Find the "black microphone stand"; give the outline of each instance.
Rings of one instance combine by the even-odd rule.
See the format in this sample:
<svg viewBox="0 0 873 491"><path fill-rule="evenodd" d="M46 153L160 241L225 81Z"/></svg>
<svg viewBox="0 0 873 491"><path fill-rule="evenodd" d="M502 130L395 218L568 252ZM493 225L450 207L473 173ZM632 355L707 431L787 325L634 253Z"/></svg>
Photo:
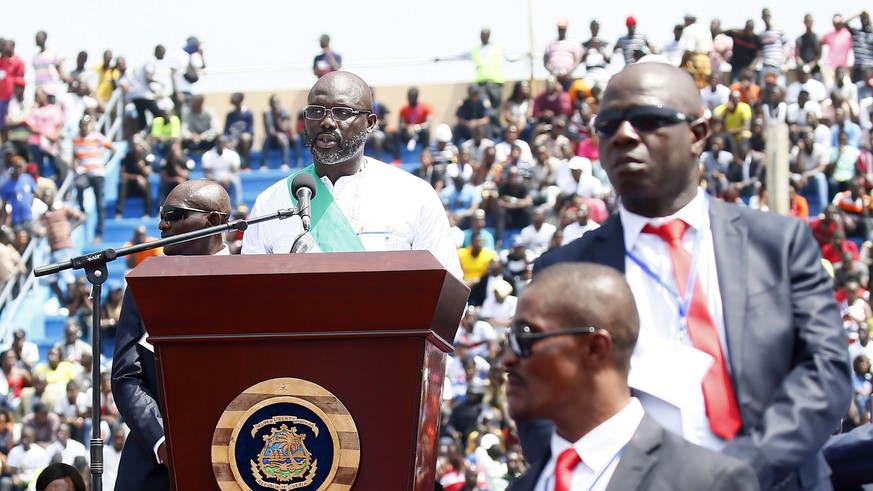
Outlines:
<svg viewBox="0 0 873 491"><path fill-rule="evenodd" d="M102 284L106 281L108 274L107 263L120 257L144 251L232 231L245 231L249 225L274 219L283 219L300 214L296 209L283 209L271 214L232 222L173 236L150 242L138 244L116 250L112 248L71 258L70 260L34 268L34 276L39 277L70 269L81 269L85 271L86 277L91 284L92 312L92 330L91 334L92 356L92 427L90 443L91 471L91 491L102 491L103 457L103 441L100 434L101 419L100 382L100 363L101 347L100 336Z"/></svg>

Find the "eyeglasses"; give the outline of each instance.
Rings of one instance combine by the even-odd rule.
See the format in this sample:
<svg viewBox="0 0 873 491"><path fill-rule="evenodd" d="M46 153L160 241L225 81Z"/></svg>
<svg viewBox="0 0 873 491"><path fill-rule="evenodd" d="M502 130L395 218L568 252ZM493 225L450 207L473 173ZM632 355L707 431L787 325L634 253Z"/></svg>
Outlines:
<svg viewBox="0 0 873 491"><path fill-rule="evenodd" d="M595 117L594 128L600 137L610 137L615 134L623 121L628 121L636 132L651 132L661 128L675 125L685 121L691 124L700 118L696 116L685 113L673 108L658 106L641 105L643 106L633 106L623 109L606 109Z"/></svg>
<svg viewBox="0 0 873 491"><path fill-rule="evenodd" d="M215 213L222 216L227 214L212 210L203 210L184 207L171 205L165 205L160 207L159 212L159 216L161 220L169 222L177 221L186 218L188 213L201 213L210 214Z"/></svg>
<svg viewBox="0 0 873 491"><path fill-rule="evenodd" d="M320 121L324 118L327 112L330 111L331 117L336 121L345 121L362 114L372 114L372 111L362 110L357 110L352 108L340 106L329 108L317 105L309 105L304 108L304 117L309 120Z"/></svg>
<svg viewBox="0 0 873 491"><path fill-rule="evenodd" d="M509 347L515 355L521 358L526 358L530 357L532 353L531 348L535 342L550 337L567 335L588 334L592 334L598 330L594 327L580 327L551 332L531 332L529 326L521 326L509 330L507 335Z"/></svg>

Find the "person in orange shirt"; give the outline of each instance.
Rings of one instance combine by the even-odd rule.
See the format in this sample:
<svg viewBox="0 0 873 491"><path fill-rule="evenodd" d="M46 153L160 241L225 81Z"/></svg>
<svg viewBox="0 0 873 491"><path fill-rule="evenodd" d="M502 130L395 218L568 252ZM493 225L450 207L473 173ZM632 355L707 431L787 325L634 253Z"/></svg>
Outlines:
<svg viewBox="0 0 873 491"><path fill-rule="evenodd" d="M797 185L794 181L790 181L789 186L790 210L790 215L796 217L805 219L805 220L809 218L809 207L807 199L798 193Z"/></svg>
<svg viewBox="0 0 873 491"><path fill-rule="evenodd" d="M129 268L134 268L146 259L146 258L154 256L159 256L163 254L163 250L159 246L159 248L147 250L128 255L125 259ZM130 241L124 244L124 247L128 247L157 240L156 238L148 237L146 226L138 226L135 230L133 235Z"/></svg>
<svg viewBox="0 0 873 491"><path fill-rule="evenodd" d="M754 76L751 70L748 69L741 72L739 80L729 86L731 92L736 91L740 93L741 101L752 106L756 104L760 96L761 87L754 82Z"/></svg>
<svg viewBox="0 0 873 491"><path fill-rule="evenodd" d="M115 151L110 140L99 132L92 129L90 116L86 115L79 123L80 133L73 138L73 153L75 160L74 168L76 175L75 184L78 191L77 196L79 208L86 213L84 202L84 193L89 187L93 190L98 218L95 233L94 243L98 243L102 241L103 228L105 211L103 202L106 167L106 162L114 157ZM109 150L109 157L104 160L104 150Z"/></svg>

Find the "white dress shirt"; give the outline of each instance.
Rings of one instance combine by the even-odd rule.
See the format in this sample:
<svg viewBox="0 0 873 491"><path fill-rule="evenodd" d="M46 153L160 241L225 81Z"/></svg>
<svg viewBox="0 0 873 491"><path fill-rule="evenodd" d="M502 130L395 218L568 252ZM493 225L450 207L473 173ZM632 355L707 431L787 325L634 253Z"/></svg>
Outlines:
<svg viewBox="0 0 873 491"><path fill-rule="evenodd" d="M627 255L625 261L626 277L633 293L640 317L640 333L631 361L629 385L635 389L646 412L667 429L682 436L688 441L718 451L727 442L712 433L706 412L702 387L702 379L713 360L711 356L693 347L689 335L682 333L677 298ZM698 189L698 195L689 203L672 216L650 219L630 212L623 207L618 210L623 227L626 248L646 265L675 292L676 284L667 242L656 235L641 232L646 224L659 225L674 218L682 219L689 227L683 239L683 246L693 255L698 232L702 233L696 266L697 280L707 298L707 306L717 329L725 362L730 370L730 357L726 341L722 302L718 280L707 199L703 189Z"/></svg>
<svg viewBox="0 0 873 491"><path fill-rule="evenodd" d="M438 196L427 182L400 169L368 157L357 174L341 177L334 185L326 176L321 179L367 251L428 250L450 272L460 279L463 275L445 210ZM250 225L244 235L242 254L271 253L287 253L298 236L303 232L301 219L295 216L284 220L276 220ZM259 216L294 207L288 188L287 179L282 179L260 194L251 211L251 216ZM321 251L316 244L313 252Z"/></svg>
<svg viewBox="0 0 873 491"><path fill-rule="evenodd" d="M544 467L533 491L553 491L555 484L555 469L558 456L566 449L574 447L582 460L573 470L570 489L575 490L601 491L605 490L621 458L621 453L636 431L644 415L643 407L636 398L630 398L629 403L620 411L575 442L570 442L553 432L551 443L551 457Z"/></svg>
<svg viewBox="0 0 873 491"><path fill-rule="evenodd" d="M583 236L587 232L599 228L599 224L589 219L586 225L582 225L577 222L573 222L567 225L563 230L563 237L561 245L564 245Z"/></svg>

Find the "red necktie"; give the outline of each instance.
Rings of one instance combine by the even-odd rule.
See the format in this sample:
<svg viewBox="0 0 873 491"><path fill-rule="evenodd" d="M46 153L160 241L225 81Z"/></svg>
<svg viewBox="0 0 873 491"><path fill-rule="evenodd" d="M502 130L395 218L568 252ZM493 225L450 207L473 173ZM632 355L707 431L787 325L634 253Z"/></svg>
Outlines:
<svg viewBox="0 0 873 491"><path fill-rule="evenodd" d="M717 330L708 309L707 302L699 278L696 278L687 320L687 330L694 347L714 357L714 362L705 376L702 385L707 415L709 419L712 432L724 439L731 440L742 425L742 420L735 394L724 359ZM668 243L679 295L687 294L687 281L692 260L691 255L682 245L682 239L688 227L687 223L675 218L659 227L646 225L641 232L657 235Z"/></svg>
<svg viewBox="0 0 873 491"><path fill-rule="evenodd" d="M562 452L558 457L555 470L555 484L554 491L570 491L571 487L573 470L582 460L574 447L570 447Z"/></svg>

